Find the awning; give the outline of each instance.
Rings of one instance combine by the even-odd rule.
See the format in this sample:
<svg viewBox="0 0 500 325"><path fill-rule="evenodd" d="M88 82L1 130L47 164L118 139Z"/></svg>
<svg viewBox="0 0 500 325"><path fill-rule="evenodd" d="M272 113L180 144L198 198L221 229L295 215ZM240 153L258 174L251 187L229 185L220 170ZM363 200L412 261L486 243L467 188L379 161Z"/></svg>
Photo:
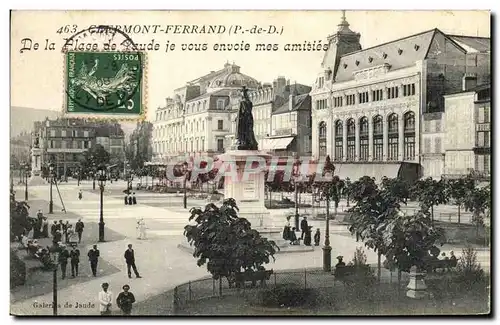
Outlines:
<svg viewBox="0 0 500 325"><path fill-rule="evenodd" d="M341 179L349 178L352 182L359 180L361 177L366 176L375 177L376 181L380 181L384 176L388 178L397 178L400 173L401 163L386 163L382 164L378 163L369 164L357 163L341 163L339 164L334 162L335 170L334 174L338 176Z"/></svg>
<svg viewBox="0 0 500 325"><path fill-rule="evenodd" d="M279 150L286 149L290 144L293 141L294 137L284 137L282 138L267 138L262 140L262 144L261 149L266 150Z"/></svg>

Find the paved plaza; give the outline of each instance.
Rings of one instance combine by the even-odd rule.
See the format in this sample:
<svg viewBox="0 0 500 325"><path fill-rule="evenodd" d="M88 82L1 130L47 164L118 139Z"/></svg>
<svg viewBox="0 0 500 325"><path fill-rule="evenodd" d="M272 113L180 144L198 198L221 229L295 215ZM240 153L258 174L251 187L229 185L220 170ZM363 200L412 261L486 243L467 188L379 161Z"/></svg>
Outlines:
<svg viewBox="0 0 500 325"><path fill-rule="evenodd" d="M58 185L67 213L61 212L62 206L56 190L54 189L54 204L55 218L48 214L49 185L29 188L30 202L35 202L39 205L47 204L43 211L49 218L50 224L55 219L67 220L73 225L79 217L86 225L83 242L79 247L82 255L80 265L83 279L67 279L58 292L58 301L61 307L57 312L61 315L99 315L97 300L97 296L103 282L109 282L111 291L117 296L124 284L129 284L138 302L152 299L158 303L170 304L172 302L153 298L182 283L209 275L205 266L198 268L192 255L177 247L183 240L183 228L188 222L190 206L204 206L205 201L188 199L188 210L182 209L182 196L175 194L161 194L136 191L138 205L124 205L122 191L125 187L125 182L107 183L104 195L104 218L106 225L106 242L98 243L98 233L96 225L99 219L99 187L92 191L92 182L82 182L78 188L75 181ZM51 282L38 284L32 281L23 287L16 289L12 296L11 313L25 315L52 315L52 309L43 305L52 303L52 292L43 291L38 295L36 290L32 290L29 286L52 286L51 277L44 276L39 280ZM275 255L276 261L266 267L277 270L322 267L322 251L320 246L311 251ZM348 234L346 226L332 223L331 228L332 257L343 255L346 261L350 261L357 247L362 245ZM96 278L86 276L91 271L86 256L88 249L94 244L98 244L101 255L101 263L108 270ZM128 279L123 254L128 244L133 244L136 254L136 264L143 279ZM144 218L148 228L148 240L137 240L136 224L138 218ZM272 220L277 227L282 227L287 210L270 210ZM484 250L478 253L480 263L489 268L489 252ZM324 237L324 221L310 220L310 225L319 229ZM373 251L365 249L368 263L376 263L377 257ZM461 248L444 245L443 251L453 250L460 254ZM16 188L18 200L24 193L21 188ZM83 200L78 200L78 189L83 189ZM77 302L89 307L74 308ZM73 308L64 307L66 302L71 303ZM37 210L31 209L30 214L35 215Z"/></svg>

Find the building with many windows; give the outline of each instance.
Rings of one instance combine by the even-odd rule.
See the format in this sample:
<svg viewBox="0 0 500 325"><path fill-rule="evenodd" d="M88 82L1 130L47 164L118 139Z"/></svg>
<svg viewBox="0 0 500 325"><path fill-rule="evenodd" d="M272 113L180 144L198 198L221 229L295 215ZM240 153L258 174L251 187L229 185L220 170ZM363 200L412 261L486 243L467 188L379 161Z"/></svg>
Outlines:
<svg viewBox="0 0 500 325"><path fill-rule="evenodd" d="M378 177L402 177L412 180L422 176L437 175L436 164L442 164L442 158L430 157L424 159L425 143L433 142L432 154L442 154L441 130L436 121L442 115L432 116L426 114L445 111L444 95L459 91L473 79L480 85L490 81L490 38L448 35L435 29L369 48L361 49L360 34L351 31L344 15L337 31L328 37L329 45L321 65L322 71L318 76L310 94L312 98L312 153L316 159L328 155L336 162L338 176L356 179L364 175ZM431 125L432 129L424 132L425 125Z"/></svg>
<svg viewBox="0 0 500 325"><path fill-rule="evenodd" d="M153 129L152 143L153 149L153 161L159 161L164 162L181 154L188 154L193 155L222 153L227 145L226 138L231 132L231 114L230 95L238 94L242 86L246 86L249 90L258 89L261 85L256 79L240 73L240 67L234 64L226 63L223 69L217 71L213 71L206 75L191 81L184 86L175 90L173 98L167 98L165 106L157 109Z"/></svg>
<svg viewBox="0 0 500 325"><path fill-rule="evenodd" d="M39 145L42 150L41 160L42 170L46 169L51 162L55 165L55 172L57 176L69 176L74 172L76 172L84 156L84 152L91 148L95 143L95 126L84 119L68 118L60 118L53 120L46 119L44 122L34 122L34 133L40 137Z"/></svg>
<svg viewBox="0 0 500 325"><path fill-rule="evenodd" d="M472 172L479 176L486 178L490 178L491 167L491 89L489 84L476 87L457 93L445 96L445 104L446 108L445 119L446 124L444 145L445 161L443 174L450 178L464 176Z"/></svg>

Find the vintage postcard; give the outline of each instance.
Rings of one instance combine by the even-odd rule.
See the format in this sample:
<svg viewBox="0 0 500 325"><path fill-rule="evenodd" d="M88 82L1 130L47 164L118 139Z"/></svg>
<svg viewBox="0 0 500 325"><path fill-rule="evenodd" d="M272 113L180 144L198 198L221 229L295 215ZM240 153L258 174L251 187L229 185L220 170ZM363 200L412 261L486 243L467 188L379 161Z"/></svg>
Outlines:
<svg viewBox="0 0 500 325"><path fill-rule="evenodd" d="M490 11L17 11L11 11L10 204L10 314L17 316L55 315L59 316L290 315L489 315L491 311L491 40Z"/></svg>

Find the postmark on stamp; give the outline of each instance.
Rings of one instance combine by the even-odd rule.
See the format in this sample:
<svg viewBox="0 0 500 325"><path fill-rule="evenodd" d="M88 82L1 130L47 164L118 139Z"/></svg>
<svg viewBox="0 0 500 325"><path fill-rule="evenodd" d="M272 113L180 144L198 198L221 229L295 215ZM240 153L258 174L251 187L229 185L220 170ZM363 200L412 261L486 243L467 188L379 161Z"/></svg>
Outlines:
<svg viewBox="0 0 500 325"><path fill-rule="evenodd" d="M66 113L129 117L139 117L145 114L143 81L144 71L144 61L145 53L138 51L132 40L121 31L107 26L97 26L82 31L67 39L63 49L65 53L65 101Z"/></svg>

